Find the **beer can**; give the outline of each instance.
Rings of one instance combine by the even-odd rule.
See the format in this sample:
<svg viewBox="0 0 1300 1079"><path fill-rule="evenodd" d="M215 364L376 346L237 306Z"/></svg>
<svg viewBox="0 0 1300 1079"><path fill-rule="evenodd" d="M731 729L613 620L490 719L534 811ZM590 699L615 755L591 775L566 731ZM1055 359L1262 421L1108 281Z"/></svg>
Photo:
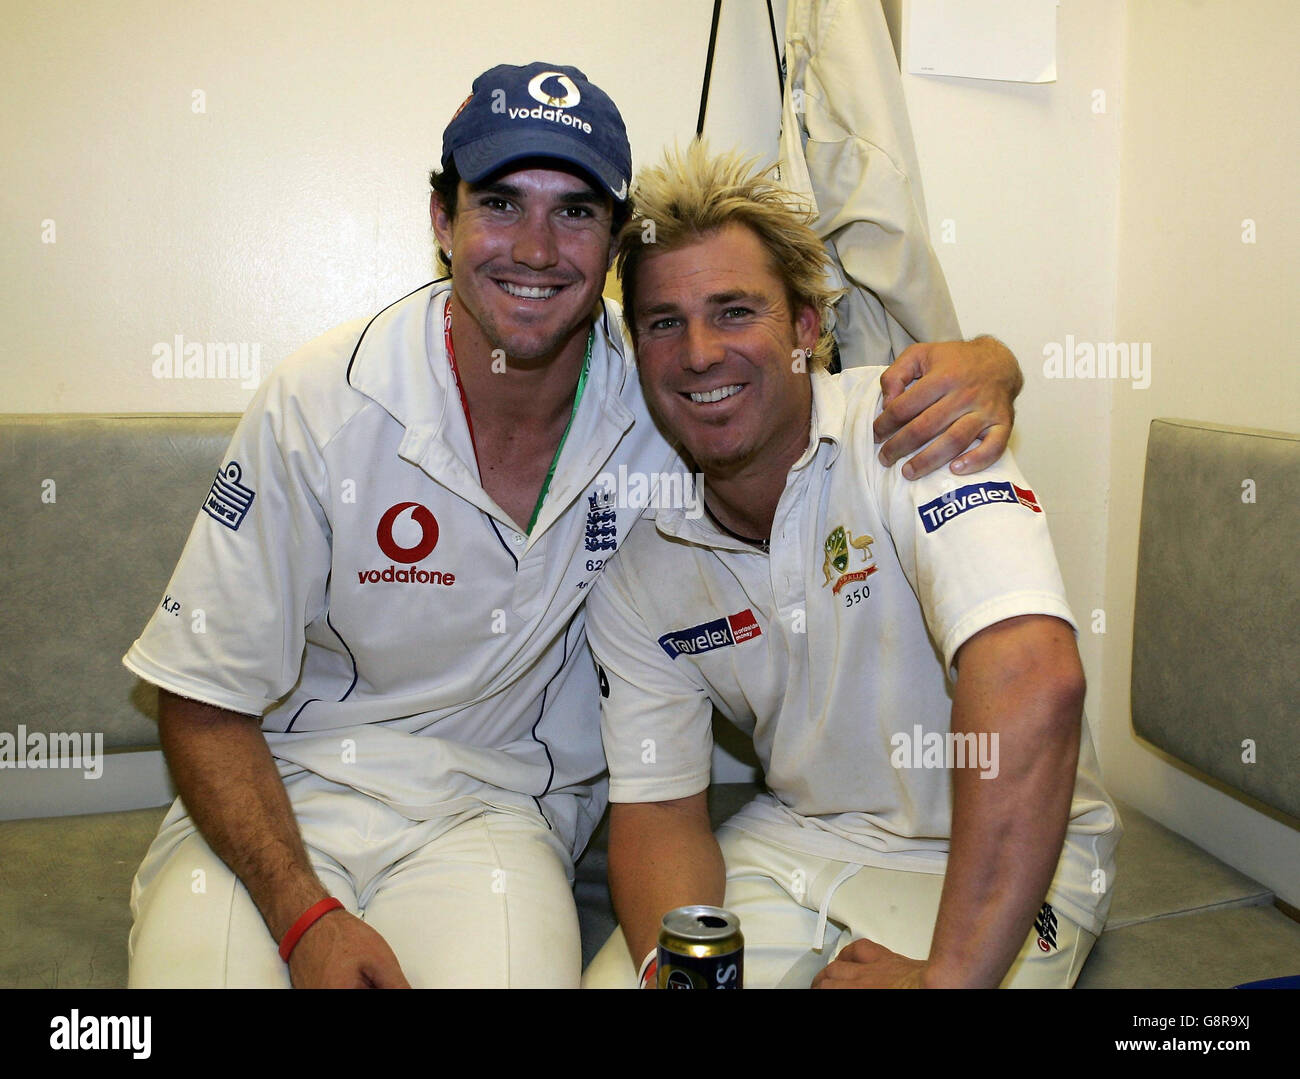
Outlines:
<svg viewBox="0 0 1300 1079"><path fill-rule="evenodd" d="M715 906L695 905L675 909L664 915L658 939L657 986L662 989L740 989L743 983L743 938L738 917L730 912Z"/></svg>

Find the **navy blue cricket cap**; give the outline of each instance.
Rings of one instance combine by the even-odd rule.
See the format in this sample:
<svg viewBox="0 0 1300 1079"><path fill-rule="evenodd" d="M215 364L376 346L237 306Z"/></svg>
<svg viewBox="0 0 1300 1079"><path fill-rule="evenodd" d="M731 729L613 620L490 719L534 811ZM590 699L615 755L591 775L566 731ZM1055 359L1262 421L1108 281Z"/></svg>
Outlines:
<svg viewBox="0 0 1300 1079"><path fill-rule="evenodd" d="M514 161L535 157L555 158L576 166L593 176L618 203L626 200L631 176L631 153L624 123L612 100L575 67L536 62L525 66L499 65L479 75L473 83L471 92L444 131L442 161L444 170L452 158L462 179L475 184Z"/></svg>

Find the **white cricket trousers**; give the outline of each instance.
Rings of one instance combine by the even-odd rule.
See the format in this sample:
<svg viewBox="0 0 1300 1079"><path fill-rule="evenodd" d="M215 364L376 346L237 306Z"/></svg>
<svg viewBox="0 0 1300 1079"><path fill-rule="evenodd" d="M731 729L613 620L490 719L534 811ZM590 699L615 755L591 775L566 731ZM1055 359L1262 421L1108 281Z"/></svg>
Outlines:
<svg viewBox="0 0 1300 1079"><path fill-rule="evenodd" d="M909 958L923 959L928 955L943 886L943 875L880 869L825 859L793 851L726 824L716 832L726 865L725 908L739 917L744 941L744 984L746 988L804 988L851 941L865 937ZM1034 926L1027 926L1026 941L1002 983L1003 988L1068 988L1073 985L1096 938L1053 910L1049 945ZM637 972L620 929L616 930L590 964L582 979L583 988L634 988Z"/></svg>
<svg viewBox="0 0 1300 1079"><path fill-rule="evenodd" d="M569 852L541 820L481 805L449 820L413 821L365 795L306 773L286 783L312 865L329 892L386 938L412 987L576 987L580 978L581 950ZM165 820L132 885L129 984L132 988L290 987L288 967L245 888L208 846L178 800Z"/></svg>

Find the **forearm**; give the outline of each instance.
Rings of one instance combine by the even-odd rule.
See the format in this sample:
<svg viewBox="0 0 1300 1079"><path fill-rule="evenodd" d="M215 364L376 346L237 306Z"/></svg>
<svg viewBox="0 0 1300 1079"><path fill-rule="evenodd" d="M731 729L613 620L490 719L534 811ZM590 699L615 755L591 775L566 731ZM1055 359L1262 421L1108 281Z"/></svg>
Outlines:
<svg viewBox="0 0 1300 1079"><path fill-rule="evenodd" d="M1084 682L1069 627L1055 619L1039 619L1053 639L1046 650L1034 651L1013 639L1029 618L999 623L1001 651L990 652L991 638L962 659L952 713L952 730L991 740L996 735L997 776L982 777L980 768L968 767L953 770L953 818L950 853L938 918L922 983L933 986L998 986L1022 946L1057 866L1066 829L1076 773Z"/></svg>
<svg viewBox="0 0 1300 1079"><path fill-rule="evenodd" d="M634 963L638 963L655 947L663 914L680 906L696 904L722 905L725 892L725 869L722 855L709 824L705 791L691 798L661 803L615 803L611 805L609 877L614 906Z"/></svg>
<svg viewBox="0 0 1300 1079"><path fill-rule="evenodd" d="M194 701L160 690L159 724L161 744L179 794L207 843L241 880L261 912L273 938L278 941L308 907L329 894L313 870L300 836L289 799L260 727L260 719Z"/></svg>

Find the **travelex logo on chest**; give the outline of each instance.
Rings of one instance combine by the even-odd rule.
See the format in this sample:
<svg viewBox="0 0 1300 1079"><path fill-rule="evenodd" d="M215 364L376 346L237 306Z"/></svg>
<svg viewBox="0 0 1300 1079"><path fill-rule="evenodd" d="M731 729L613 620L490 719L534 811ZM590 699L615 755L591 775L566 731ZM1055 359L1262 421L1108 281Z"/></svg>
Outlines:
<svg viewBox="0 0 1300 1079"><path fill-rule="evenodd" d="M933 533L953 518L978 507L997 503L1018 504L1038 513L1042 511L1032 490L1019 487L1008 481L987 481L960 487L918 507L918 512L927 533Z"/></svg>
<svg viewBox="0 0 1300 1079"><path fill-rule="evenodd" d="M392 562L385 568L358 569L359 585L382 583L422 584L452 586L456 580L454 573L437 570L417 569L415 565L431 555L440 538L439 524L433 514L427 507L412 501L396 503L382 514L376 530L376 540L381 552Z"/></svg>
<svg viewBox="0 0 1300 1079"><path fill-rule="evenodd" d="M671 660L682 654L697 654L742 643L762 635L760 627L751 609L746 609L741 612L684 629L669 632L657 640Z"/></svg>

